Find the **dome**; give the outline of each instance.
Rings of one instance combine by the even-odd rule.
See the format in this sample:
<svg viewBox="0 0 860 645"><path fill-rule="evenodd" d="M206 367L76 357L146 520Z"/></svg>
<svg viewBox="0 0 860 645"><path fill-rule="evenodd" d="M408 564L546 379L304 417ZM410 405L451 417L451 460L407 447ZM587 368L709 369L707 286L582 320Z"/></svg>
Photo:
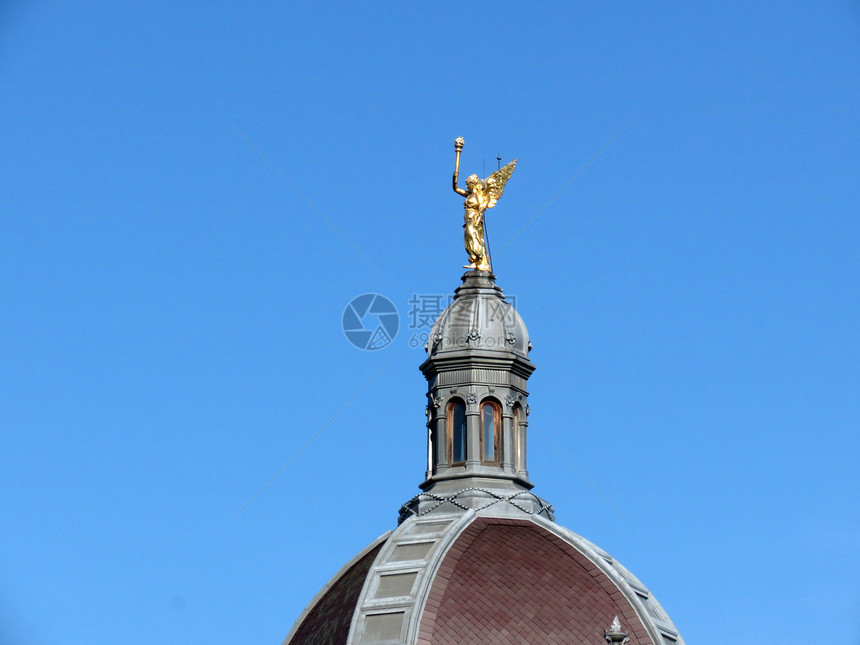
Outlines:
<svg viewBox="0 0 860 645"><path fill-rule="evenodd" d="M367 644L446 645L602 643L616 616L631 645L683 645L684 641L663 609L643 584L611 556L578 535L542 517L529 516L502 502L484 511L436 513L426 517L410 517L394 531L381 536L342 569L309 605L285 640L284 645L352 645Z"/></svg>
<svg viewBox="0 0 860 645"><path fill-rule="evenodd" d="M524 322L513 306L506 301L501 288L495 284L495 275L486 271L469 271L462 278L463 284L456 289L453 302L439 317L431 330L426 350L430 356L465 350L484 350L510 352L526 357L530 349L528 332Z"/></svg>
<svg viewBox="0 0 860 645"><path fill-rule="evenodd" d="M426 432L427 459L422 491L401 506L397 528L381 536L349 562L319 593L294 625L283 645L605 645L684 645L684 641L665 611L642 583L610 555L582 537L556 524L553 506L534 493L528 469L527 444L530 411L527 383L536 366L528 359L530 344L525 324L512 305L506 301L491 272L474 270L466 272L452 302L433 325L422 370L427 381Z"/></svg>

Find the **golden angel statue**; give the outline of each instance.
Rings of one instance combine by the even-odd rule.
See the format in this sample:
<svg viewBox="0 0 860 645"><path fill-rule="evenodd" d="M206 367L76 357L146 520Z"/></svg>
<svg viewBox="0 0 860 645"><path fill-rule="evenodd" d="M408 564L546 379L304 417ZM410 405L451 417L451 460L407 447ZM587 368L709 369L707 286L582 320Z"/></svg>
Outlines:
<svg viewBox="0 0 860 645"><path fill-rule="evenodd" d="M491 263L485 237L484 224L484 214L487 209L493 207L502 195L505 185L513 173L517 160L515 159L482 181L475 173L466 178L466 189L459 188L458 181L460 155L464 144L463 137L458 137L455 141L456 158L453 179L453 190L466 198L464 203L465 213L464 230L465 246L470 263L463 268L478 270L491 271Z"/></svg>

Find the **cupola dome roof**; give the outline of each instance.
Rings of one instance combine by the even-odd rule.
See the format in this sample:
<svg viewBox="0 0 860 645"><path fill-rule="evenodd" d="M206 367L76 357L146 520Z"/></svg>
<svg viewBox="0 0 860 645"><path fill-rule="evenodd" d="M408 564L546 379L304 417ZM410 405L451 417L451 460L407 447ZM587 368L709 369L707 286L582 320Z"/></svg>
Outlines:
<svg viewBox="0 0 860 645"><path fill-rule="evenodd" d="M528 332L524 322L512 304L506 301L502 289L495 284L495 277L491 272L474 270L466 273L462 276L463 284L456 289L453 301L439 317L431 330L427 346L428 355L432 358L446 353L467 350L481 350L514 353L526 358L530 348Z"/></svg>

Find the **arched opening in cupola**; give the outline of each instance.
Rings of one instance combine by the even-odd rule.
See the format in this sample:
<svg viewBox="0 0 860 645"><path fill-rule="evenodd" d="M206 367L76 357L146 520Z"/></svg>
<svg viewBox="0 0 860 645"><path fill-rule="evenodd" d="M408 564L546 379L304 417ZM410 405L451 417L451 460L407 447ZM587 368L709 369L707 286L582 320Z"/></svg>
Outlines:
<svg viewBox="0 0 860 645"><path fill-rule="evenodd" d="M480 417L481 462L485 464L499 464L499 447L500 443L499 439L501 426L501 406L494 400L488 399L481 402Z"/></svg>
<svg viewBox="0 0 860 645"><path fill-rule="evenodd" d="M466 408L464 403L458 399L454 399L449 403L447 417L448 434L449 456L449 463L452 465L462 465L466 462L467 448Z"/></svg>

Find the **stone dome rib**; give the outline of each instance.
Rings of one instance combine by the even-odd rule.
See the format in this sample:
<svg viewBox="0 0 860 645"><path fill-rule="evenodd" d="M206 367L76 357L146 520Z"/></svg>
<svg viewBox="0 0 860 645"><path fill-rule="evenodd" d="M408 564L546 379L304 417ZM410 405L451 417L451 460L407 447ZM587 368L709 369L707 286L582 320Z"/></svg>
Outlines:
<svg viewBox="0 0 860 645"><path fill-rule="evenodd" d="M344 645L347 641L356 603L367 578L368 572L391 532L389 531L363 550L349 562L330 580L310 603L296 622L293 629L283 642L283 645Z"/></svg>

